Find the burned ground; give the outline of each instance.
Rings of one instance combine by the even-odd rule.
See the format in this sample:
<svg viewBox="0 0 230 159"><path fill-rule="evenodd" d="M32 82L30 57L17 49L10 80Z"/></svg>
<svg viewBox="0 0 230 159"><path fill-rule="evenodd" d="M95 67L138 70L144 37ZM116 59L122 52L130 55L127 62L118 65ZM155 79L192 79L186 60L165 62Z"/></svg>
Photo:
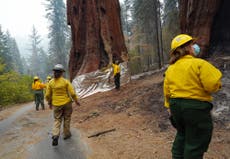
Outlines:
<svg viewBox="0 0 230 159"><path fill-rule="evenodd" d="M79 128L82 133L82 137L87 141L92 150L91 154L91 158L98 159L108 158L113 159L125 159L142 158L146 159L150 158L159 159L167 159L171 157L170 151L176 130L170 125L168 118L168 114L166 110L163 106L163 71L160 71L151 75L143 76L136 80L132 80L129 84L122 86L120 91L113 90L108 92L99 93L81 100L82 106L74 113L73 122L75 127ZM230 127L229 106L229 94L230 90L229 83L229 61L227 56L219 59L208 59L223 71L223 87L221 91L214 95L214 107L213 111L214 123L214 133L210 147L206 156L207 159L223 159L230 156L228 149L230 146L230 136L229 131ZM87 138L90 136L108 130L114 130L107 133L103 133L95 137Z"/></svg>

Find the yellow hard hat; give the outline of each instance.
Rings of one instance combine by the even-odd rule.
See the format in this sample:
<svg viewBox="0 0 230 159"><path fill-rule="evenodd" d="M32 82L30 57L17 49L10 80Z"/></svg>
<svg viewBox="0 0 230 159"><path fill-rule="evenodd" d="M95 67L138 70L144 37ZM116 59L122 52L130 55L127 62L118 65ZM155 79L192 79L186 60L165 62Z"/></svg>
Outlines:
<svg viewBox="0 0 230 159"><path fill-rule="evenodd" d="M171 45L171 52L172 52L179 47L188 42L193 40L195 39L190 36L186 34L180 34L178 35L172 40Z"/></svg>
<svg viewBox="0 0 230 159"><path fill-rule="evenodd" d="M48 81L50 78L51 80L51 76L47 76Z"/></svg>
<svg viewBox="0 0 230 159"><path fill-rule="evenodd" d="M34 76L34 80L38 80L40 78L38 76Z"/></svg>

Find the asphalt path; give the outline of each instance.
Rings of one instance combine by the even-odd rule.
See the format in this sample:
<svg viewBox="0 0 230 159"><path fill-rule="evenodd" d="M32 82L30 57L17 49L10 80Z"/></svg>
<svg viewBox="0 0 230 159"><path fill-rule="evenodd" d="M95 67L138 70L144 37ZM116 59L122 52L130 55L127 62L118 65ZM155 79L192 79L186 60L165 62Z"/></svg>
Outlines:
<svg viewBox="0 0 230 159"><path fill-rule="evenodd" d="M60 137L58 146L52 146L51 131L53 122L52 111L48 110L42 111L44 110L36 111L34 109L34 103L30 103L24 105L14 113L0 122L0 159L86 159L89 149L86 144L82 141L80 132L76 128L71 128L72 135L71 139L63 140L61 135Z"/></svg>
<svg viewBox="0 0 230 159"><path fill-rule="evenodd" d="M51 139L51 135L50 135L37 144L32 146L30 150L30 154L28 158L29 159L86 159L85 153L87 153L83 151L87 151L87 146L80 142L80 139L79 132L75 131L72 130L72 136L70 139L64 140L61 138L59 138L59 142L58 146L52 146L51 144L52 140Z"/></svg>

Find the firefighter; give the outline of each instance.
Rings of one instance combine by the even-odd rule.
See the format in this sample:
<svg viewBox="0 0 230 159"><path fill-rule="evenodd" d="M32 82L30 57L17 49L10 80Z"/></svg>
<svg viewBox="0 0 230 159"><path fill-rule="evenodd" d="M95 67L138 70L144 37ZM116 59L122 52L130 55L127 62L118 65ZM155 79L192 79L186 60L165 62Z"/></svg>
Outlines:
<svg viewBox="0 0 230 159"><path fill-rule="evenodd" d="M64 67L60 64L58 64L53 67L54 78L48 83L47 87L45 97L48 102L50 109L54 108L53 109L54 123L52 131L52 143L53 147L58 145L58 140L60 135L60 131L62 122L63 120L63 139L65 140L71 137L70 126L71 117L72 111L72 101L75 101L76 105L80 105L78 101L77 96L74 89L72 85L67 79L63 78L63 72L65 72Z"/></svg>
<svg viewBox="0 0 230 159"><path fill-rule="evenodd" d="M51 76L47 76L47 77L46 83L50 83L48 82L52 79Z"/></svg>
<svg viewBox="0 0 230 159"><path fill-rule="evenodd" d="M188 35L184 34L180 34L173 39L171 43L170 64L165 73L164 84L164 89L165 107L168 108L172 116L177 132L172 148L172 153L173 159L203 159L203 153L207 151L212 135L213 125L210 112L213 106L211 102L212 98L211 94L217 91L221 88L221 81L222 73L210 63L202 59L196 57L200 52L199 46L195 43L195 39Z"/></svg>
<svg viewBox="0 0 230 159"><path fill-rule="evenodd" d="M32 84L32 88L34 91L34 98L37 112L39 109L39 107L40 103L43 110L45 109L44 102L44 96L43 89L47 86L39 81L39 77L37 75L36 77L35 75L34 80Z"/></svg>
<svg viewBox="0 0 230 159"><path fill-rule="evenodd" d="M120 69L119 62L117 59L112 65L113 69L113 72L114 80L115 87L118 91L120 88Z"/></svg>

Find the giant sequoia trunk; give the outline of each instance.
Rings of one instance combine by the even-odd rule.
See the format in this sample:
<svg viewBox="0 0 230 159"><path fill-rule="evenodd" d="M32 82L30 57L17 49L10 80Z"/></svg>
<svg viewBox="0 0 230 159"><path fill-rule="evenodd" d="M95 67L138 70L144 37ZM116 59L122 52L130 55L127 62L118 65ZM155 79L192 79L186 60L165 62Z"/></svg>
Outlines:
<svg viewBox="0 0 230 159"><path fill-rule="evenodd" d="M222 0L221 3L220 7L215 17L214 18L214 22L212 26L211 31L210 45L209 49L211 53L226 54L230 55L230 9L230 1L228 0Z"/></svg>
<svg viewBox="0 0 230 159"><path fill-rule="evenodd" d="M180 24L182 33L186 33L198 38L197 39L197 43L201 46L202 53L201 56L206 56L211 53L216 52L221 53L226 52L230 52L230 23L229 18L230 20L230 10L229 12L230 0L179 0L180 10ZM220 52L220 48L222 48L221 52ZM210 44L211 41L211 46Z"/></svg>
<svg viewBox="0 0 230 159"><path fill-rule="evenodd" d="M114 60L127 61L127 50L125 45L124 38L121 27L120 12L119 0L67 0L67 17L68 23L71 27L72 35L72 48L71 48L69 64L70 77L71 81L75 76L91 72L106 66Z"/></svg>

